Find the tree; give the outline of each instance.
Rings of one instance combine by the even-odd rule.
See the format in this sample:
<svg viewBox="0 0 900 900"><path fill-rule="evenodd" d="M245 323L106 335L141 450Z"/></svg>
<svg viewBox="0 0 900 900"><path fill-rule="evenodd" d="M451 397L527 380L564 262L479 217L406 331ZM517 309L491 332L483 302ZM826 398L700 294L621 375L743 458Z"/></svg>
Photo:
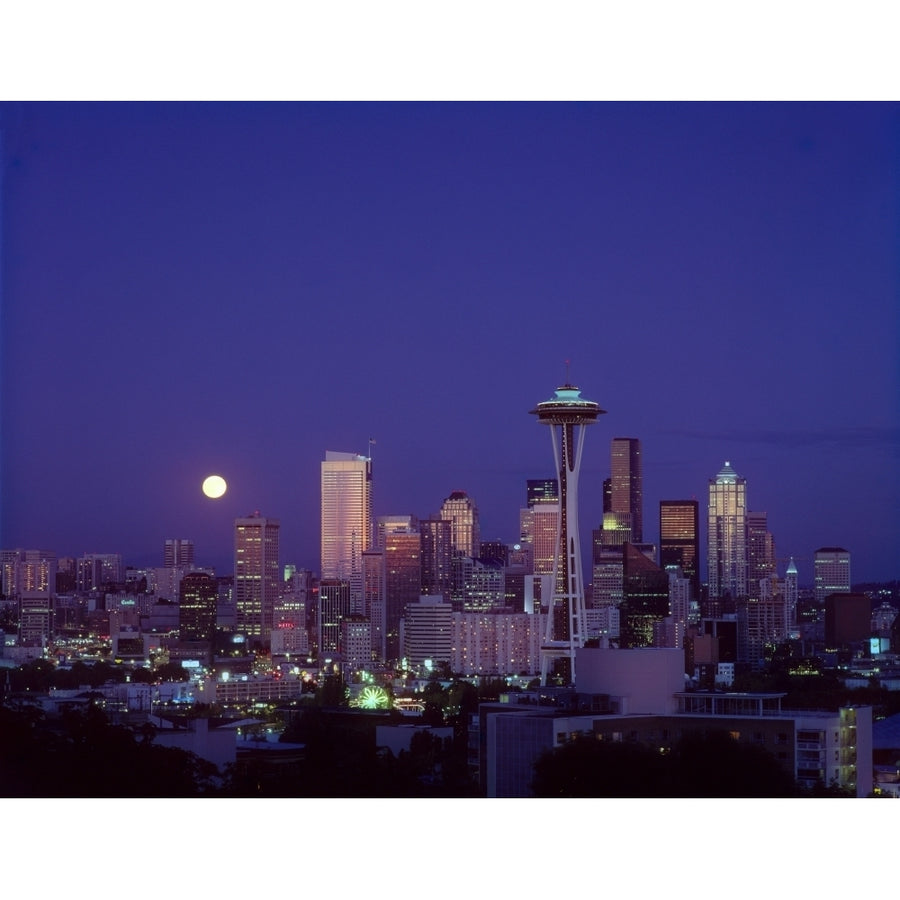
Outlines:
<svg viewBox="0 0 900 900"><path fill-rule="evenodd" d="M341 675L326 675L323 681L316 690L316 704L323 707L332 707L343 706L347 705L348 689Z"/></svg>
<svg viewBox="0 0 900 900"><path fill-rule="evenodd" d="M579 738L542 755L536 763L532 789L537 797L663 797L692 798L796 797L800 794L792 777L773 756L762 748L735 740L726 732L712 732L708 734L695 733L686 735L666 754L637 742L598 741L590 737Z"/></svg>
<svg viewBox="0 0 900 900"><path fill-rule="evenodd" d="M175 661L171 661L158 666L154 671L156 678L162 681L177 682L188 681L189 675L180 662Z"/></svg>
<svg viewBox="0 0 900 900"><path fill-rule="evenodd" d="M535 764L532 789L535 796L568 798L585 797L635 798L665 796L666 778L663 757L643 745L632 742L597 741L591 738L579 738L542 755Z"/></svg>
<svg viewBox="0 0 900 900"><path fill-rule="evenodd" d="M85 710L69 711L54 721L33 710L0 708L0 794L7 796L50 797L188 797L217 793L218 769L214 764L186 751L154 745L151 731L145 730L139 740L129 728L112 725L98 705L90 704Z"/></svg>

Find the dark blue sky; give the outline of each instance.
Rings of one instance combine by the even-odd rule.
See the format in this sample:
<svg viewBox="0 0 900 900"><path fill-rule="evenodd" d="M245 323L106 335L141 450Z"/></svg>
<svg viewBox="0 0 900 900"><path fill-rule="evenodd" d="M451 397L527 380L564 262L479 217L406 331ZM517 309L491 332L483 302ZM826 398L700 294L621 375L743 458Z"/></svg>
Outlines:
<svg viewBox="0 0 900 900"><path fill-rule="evenodd" d="M899 578L898 178L900 104L627 103L585 104L0 104L2 152L2 511L0 545L49 548L61 555L121 551L130 565L160 565L165 537L193 538L199 561L231 571L232 519L256 509L282 521L282 560L319 569L319 464L327 449L365 453L374 436L375 513L429 515L453 489L467 490L480 504L483 536L514 540L527 479L552 476L550 437L527 412L563 381L568 358L573 382L609 412L587 434L581 493L583 538L598 524L612 436L640 437L645 459L645 538L658 539L658 500L696 496L704 515L707 484L727 459L747 481L751 509L767 511L779 556L796 556L802 583L811 581L811 555L822 544L849 548L854 581ZM218 502L203 498L199 483L212 471L226 476L230 491Z"/></svg>

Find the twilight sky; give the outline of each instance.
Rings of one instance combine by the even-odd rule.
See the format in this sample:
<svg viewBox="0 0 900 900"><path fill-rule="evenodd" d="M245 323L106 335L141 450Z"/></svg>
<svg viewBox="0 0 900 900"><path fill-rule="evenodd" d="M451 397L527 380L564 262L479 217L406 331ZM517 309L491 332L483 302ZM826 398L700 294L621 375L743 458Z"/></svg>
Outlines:
<svg viewBox="0 0 900 900"><path fill-rule="evenodd" d="M639 437L644 449L645 539L658 540L658 500L697 497L704 517L708 481L727 459L747 481L750 508L768 512L778 557L797 557L801 583L811 583L813 550L827 544L851 550L853 581L900 578L898 329L900 103L612 103L0 104L2 347L0 544L74 555L120 551L129 565L161 565L165 538L193 538L199 563L232 571L232 519L256 510L281 520L281 561L319 569L319 465L327 449L364 453L374 437L375 514L432 514L452 490L465 489L480 505L483 538L516 539L526 479L553 476L551 440L529 411L563 382L568 358L573 382L609 412L587 434L580 498L584 553L599 519L611 437ZM206 500L199 485L213 471L230 483L222 500Z"/></svg>

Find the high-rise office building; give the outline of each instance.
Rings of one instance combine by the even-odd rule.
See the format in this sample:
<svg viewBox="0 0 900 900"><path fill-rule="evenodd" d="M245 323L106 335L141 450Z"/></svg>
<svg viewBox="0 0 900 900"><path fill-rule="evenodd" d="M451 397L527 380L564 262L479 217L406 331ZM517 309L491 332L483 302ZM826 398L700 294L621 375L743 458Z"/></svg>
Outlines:
<svg viewBox="0 0 900 900"><path fill-rule="evenodd" d="M528 479L526 482L526 506L530 508L542 503L555 504L559 504L559 497L558 484L555 478L549 479Z"/></svg>
<svg viewBox="0 0 900 900"><path fill-rule="evenodd" d="M342 625L343 620L350 616L350 587L348 582L338 579L322 579L319 585L317 625L317 639L319 658L340 652Z"/></svg>
<svg viewBox="0 0 900 900"><path fill-rule="evenodd" d="M358 604L362 591L361 554L373 545L372 501L372 462L370 458L350 453L327 451L325 460L321 463L321 576L323 580L343 580L349 582L352 599Z"/></svg>
<svg viewBox="0 0 900 900"><path fill-rule="evenodd" d="M372 624L368 619L362 616L351 614L341 620L341 635L340 640L343 676L347 680L361 670L371 669L372 657Z"/></svg>
<svg viewBox="0 0 900 900"><path fill-rule="evenodd" d="M505 608L506 598L505 569L501 562L494 560L482 560L460 555L452 559L453 578L450 599L456 611L498 611Z"/></svg>
<svg viewBox="0 0 900 900"><path fill-rule="evenodd" d="M527 480L527 507L520 510L520 537L522 542L530 548L531 569L532 573L554 575L557 569L558 535L560 508L558 483L556 479Z"/></svg>
<svg viewBox="0 0 900 900"><path fill-rule="evenodd" d="M792 557L791 557L785 573L784 583L783 587L785 603L787 629L789 633L794 629L797 623L797 610L799 595L799 574L795 563Z"/></svg>
<svg viewBox="0 0 900 900"><path fill-rule="evenodd" d="M2 551L0 562L0 592L10 600L18 597L25 593L34 594L38 593L50 595L56 592L58 561L55 553L47 550L36 550L17 549Z"/></svg>
<svg viewBox="0 0 900 900"><path fill-rule="evenodd" d="M398 531L413 532L418 531L418 522L417 517L410 515L389 515L385 516L378 516L375 520L375 530L373 546L379 549L383 549L385 545L385 538L387 534Z"/></svg>
<svg viewBox="0 0 900 900"><path fill-rule="evenodd" d="M387 659L388 636L387 631L387 612L385 560L384 549L365 550L362 556L362 569L363 599L362 614L370 623L371 648L372 654L376 660L383 661ZM396 633L390 637L395 657L399 648L399 635Z"/></svg>
<svg viewBox="0 0 900 900"><path fill-rule="evenodd" d="M421 542L421 562L422 574L421 593L426 596L442 595L449 599L451 584L451 562L452 556L451 521L437 517L420 520L419 527Z"/></svg>
<svg viewBox="0 0 900 900"><path fill-rule="evenodd" d="M831 593L825 597L824 632L826 646L833 649L844 648L859 650L864 642L868 644L871 634L871 602L867 594L845 593Z"/></svg>
<svg viewBox="0 0 900 900"><path fill-rule="evenodd" d="M410 667L423 673L441 663L450 664L452 651L453 613L452 605L439 597L423 595L407 605L404 615L403 655L407 658Z"/></svg>
<svg viewBox="0 0 900 900"><path fill-rule="evenodd" d="M566 683L574 683L576 650L583 646L586 638L585 601L578 519L578 483L586 426L595 423L599 415L604 414L597 403L582 398L578 387L566 383L556 390L554 398L540 403L531 411L541 424L549 425L558 479L560 511L557 578L542 653L542 683L546 683L551 666L556 666L557 675Z"/></svg>
<svg viewBox="0 0 900 900"><path fill-rule="evenodd" d="M218 584L214 577L204 572L193 572L184 576L180 583L179 596L179 618L181 639L187 641L208 641L211 647L214 640L217 618Z"/></svg>
<svg viewBox="0 0 900 900"><path fill-rule="evenodd" d="M310 599L313 595L312 572L292 566L285 570L286 576L282 591L273 608L273 622L271 636L271 657L281 656L302 655L310 653L308 625Z"/></svg>
<svg viewBox="0 0 900 900"><path fill-rule="evenodd" d="M104 586L110 584L117 584L121 582L123 573L122 558L120 554L102 554L90 553L78 558L76 565L76 576L77 590L82 591L100 590Z"/></svg>
<svg viewBox="0 0 900 900"><path fill-rule="evenodd" d="M623 580L623 599L620 609L620 647L628 648L659 646L661 642L655 642L655 630L670 613L669 590L669 575L632 544L625 544L623 550L624 575Z"/></svg>
<svg viewBox="0 0 900 900"><path fill-rule="evenodd" d="M684 577L690 580L693 600L698 600L700 595L699 572L699 505L697 500L660 500L660 567L676 566L680 567Z"/></svg>
<svg viewBox="0 0 900 900"><path fill-rule="evenodd" d="M498 539L492 540L482 540L481 543L479 557L482 561L499 561L505 567L508 563L510 547L504 542Z"/></svg>
<svg viewBox="0 0 900 900"><path fill-rule="evenodd" d="M602 525L598 535L599 543L606 547L620 547L627 543L638 543L633 533L633 522L631 513L607 511L603 515Z"/></svg>
<svg viewBox="0 0 900 900"><path fill-rule="evenodd" d="M846 549L838 547L823 547L815 551L814 562L815 601L821 605L830 594L839 593L850 593L851 589L850 568L850 554Z"/></svg>
<svg viewBox="0 0 900 900"><path fill-rule="evenodd" d="M556 503L540 503L528 510L530 522L530 532L528 540L532 548L532 565L534 574L554 575L557 569L559 547L558 542L558 532L560 517L560 504Z"/></svg>
<svg viewBox="0 0 900 900"><path fill-rule="evenodd" d="M419 599L421 583L421 538L419 532L399 527L384 534L384 552L385 566L387 651L389 659L397 658L399 654L399 624L405 613L406 605Z"/></svg>
<svg viewBox="0 0 900 900"><path fill-rule="evenodd" d="M738 476L727 460L716 478L709 481L708 529L708 561L709 599L713 601L729 598L733 600L748 595L747 495L745 479Z"/></svg>
<svg viewBox="0 0 900 900"><path fill-rule="evenodd" d="M167 568L180 567L184 567L190 569L194 563L194 545L193 541L185 539L166 539L164 546L164 559L163 566Z"/></svg>
<svg viewBox="0 0 900 900"><path fill-rule="evenodd" d="M591 607L596 608L613 606L618 608L623 598L624 565L623 552L624 543L616 545L604 543L609 536L609 532L601 528L592 531L592 592Z"/></svg>
<svg viewBox="0 0 900 900"><path fill-rule="evenodd" d="M640 440L633 438L613 438L611 444L611 512L629 515L631 520L632 542L639 543L643 542L642 521L643 497L642 492L642 461Z"/></svg>
<svg viewBox="0 0 900 900"><path fill-rule="evenodd" d="M748 595L752 598L759 599L761 595L761 581L768 581L775 575L776 567L774 540L767 526L767 514L763 512L747 512L748 578Z"/></svg>
<svg viewBox="0 0 900 900"><path fill-rule="evenodd" d="M673 632L671 641L667 642L665 646L680 648L684 647L684 641L691 615L691 607L692 587L690 579L684 576L680 566L670 566L665 569L669 579L669 612L671 619Z"/></svg>
<svg viewBox="0 0 900 900"><path fill-rule="evenodd" d="M464 491L452 491L441 507L440 517L451 522L451 546L453 554L477 558L480 552L480 526L477 506L472 498Z"/></svg>
<svg viewBox="0 0 900 900"><path fill-rule="evenodd" d="M235 519L235 554L234 595L237 631L245 635L251 643L269 644L273 621L273 607L282 589L281 572L279 566L279 542L280 524L278 520L264 517L257 511L249 516Z"/></svg>

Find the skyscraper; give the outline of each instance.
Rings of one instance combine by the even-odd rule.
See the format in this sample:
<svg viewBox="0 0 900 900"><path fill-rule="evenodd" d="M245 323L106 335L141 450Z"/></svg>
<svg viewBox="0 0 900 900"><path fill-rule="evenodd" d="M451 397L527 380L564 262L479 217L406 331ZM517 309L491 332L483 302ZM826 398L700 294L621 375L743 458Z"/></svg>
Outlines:
<svg viewBox="0 0 900 900"><path fill-rule="evenodd" d="M699 505L697 500L660 500L660 564L663 569L669 566L679 566L685 578L690 580L692 592L691 599L698 600L700 595L699 588Z"/></svg>
<svg viewBox="0 0 900 900"><path fill-rule="evenodd" d="M560 509L558 536L558 571L542 654L542 683L546 683L550 667L555 662L561 663L559 673L565 682L574 683L575 674L574 667L576 650L585 644L585 604L578 520L578 483L586 426L595 423L598 416L605 413L598 404L581 397L579 388L567 383L556 390L554 398L540 403L530 413L537 415L539 422L550 426L559 487Z"/></svg>
<svg viewBox="0 0 900 900"><path fill-rule="evenodd" d="M727 460L716 478L709 481L708 529L708 562L709 596L711 601L727 598L734 600L748 595L748 564L746 480L738 476Z"/></svg>
<svg viewBox="0 0 900 900"><path fill-rule="evenodd" d="M823 547L815 551L814 564L815 599L818 604L824 603L827 596L834 593L847 593L851 592L850 567L850 553L846 549L838 547Z"/></svg>
<svg viewBox="0 0 900 900"><path fill-rule="evenodd" d="M444 500L440 512L441 518L451 521L451 547L454 554L477 558L480 551L480 526L477 506L472 498L468 496L466 492L457 490L452 492L448 498Z"/></svg>
<svg viewBox="0 0 900 900"><path fill-rule="evenodd" d="M214 640L217 618L218 584L214 577L204 572L194 572L188 574L181 580L179 592L179 618L181 639L187 641L208 641L211 647Z"/></svg>
<svg viewBox="0 0 900 900"><path fill-rule="evenodd" d="M451 568L452 550L450 521L439 517L419 520L419 529L421 540L421 557L422 573L421 594L433 596L440 594L449 599L451 584Z"/></svg>
<svg viewBox="0 0 900 900"><path fill-rule="evenodd" d="M361 613L370 621L371 650L374 658L380 661L387 659L388 636L387 631L387 613L385 559L384 550L371 550L363 551L362 558L363 604ZM395 649L399 648L399 637L395 633L392 637L392 645Z"/></svg>
<svg viewBox="0 0 900 900"><path fill-rule="evenodd" d="M776 566L774 540L767 527L767 514L763 512L747 512L748 578L748 596L759 600L761 594L760 581L769 580L775 575Z"/></svg>
<svg viewBox="0 0 900 900"><path fill-rule="evenodd" d="M350 585L351 597L354 605L358 605L362 592L361 555L373 545L372 522L372 462L370 458L350 453L327 451L325 460L321 463L321 579L326 580L346 580Z"/></svg>
<svg viewBox="0 0 900 900"><path fill-rule="evenodd" d="M193 541L185 539L166 539L164 547L164 561L163 566L167 568L182 567L192 568L194 561L194 546Z"/></svg>
<svg viewBox="0 0 900 900"><path fill-rule="evenodd" d="M520 510L520 537L531 549L532 573L553 575L557 571L558 533L560 510L558 483L556 479L527 480L527 508Z"/></svg>
<svg viewBox="0 0 900 900"><path fill-rule="evenodd" d="M234 593L237 631L246 635L250 643L269 644L273 621L273 609L282 587L282 582L279 565L279 540L280 524L278 520L262 517L258 511L248 516L235 519L235 570Z"/></svg>
<svg viewBox="0 0 900 900"><path fill-rule="evenodd" d="M108 584L118 584L122 579L122 558L120 554L103 554L89 553L77 559L77 590L82 591L98 590Z"/></svg>
<svg viewBox="0 0 900 900"><path fill-rule="evenodd" d="M421 565L421 538L419 532L408 528L398 527L386 532L384 536L385 594L386 599L385 620L388 659L399 658L401 648L399 638L399 625L408 604L417 600L420 594L422 576Z"/></svg>
<svg viewBox="0 0 900 900"><path fill-rule="evenodd" d="M784 593L786 613L786 622L787 630L790 631L796 626L797 620L797 608L799 596L799 574L795 563L793 557L791 557L785 573L784 584Z"/></svg>
<svg viewBox="0 0 900 900"><path fill-rule="evenodd" d="M623 546L624 575L623 582L623 601L620 607L620 647L625 648L649 647L658 645L654 639L655 632L670 613L669 594L669 575L630 543Z"/></svg>
<svg viewBox="0 0 900 900"><path fill-rule="evenodd" d="M526 496L527 500L526 504L529 508L542 503L558 504L559 500L558 485L556 479L528 479L526 482Z"/></svg>
<svg viewBox="0 0 900 900"><path fill-rule="evenodd" d="M531 532L528 536L528 540L532 547L533 574L555 574L558 568L558 535L560 515L560 504L556 503L542 503L535 506L530 510L530 517Z"/></svg>
<svg viewBox="0 0 900 900"><path fill-rule="evenodd" d="M611 512L629 515L631 520L632 542L643 543L642 522L642 462L640 440L633 438L613 438L611 444Z"/></svg>
<svg viewBox="0 0 900 900"><path fill-rule="evenodd" d="M320 657L338 653L341 647L341 626L344 619L350 616L350 591L348 582L337 579L321 579L319 586L317 617L317 644Z"/></svg>

